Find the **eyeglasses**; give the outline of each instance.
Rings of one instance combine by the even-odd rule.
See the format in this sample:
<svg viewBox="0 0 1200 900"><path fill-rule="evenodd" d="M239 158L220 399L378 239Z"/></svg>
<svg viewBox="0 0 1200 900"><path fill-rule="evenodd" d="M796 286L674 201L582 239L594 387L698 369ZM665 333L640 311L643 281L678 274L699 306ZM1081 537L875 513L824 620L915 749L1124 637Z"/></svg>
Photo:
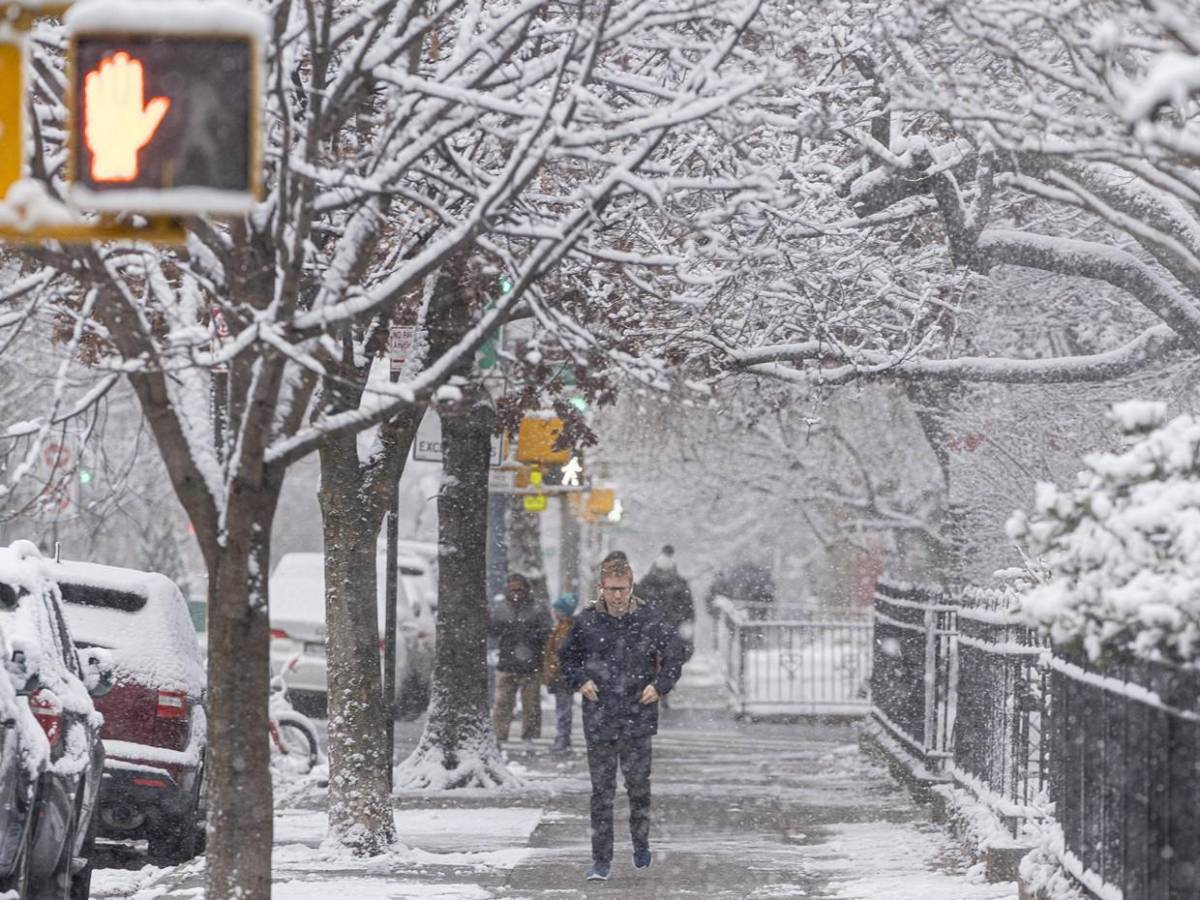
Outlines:
<svg viewBox="0 0 1200 900"><path fill-rule="evenodd" d="M617 586L613 587L607 586L601 586L600 590L602 593L619 594L632 592L632 586Z"/></svg>

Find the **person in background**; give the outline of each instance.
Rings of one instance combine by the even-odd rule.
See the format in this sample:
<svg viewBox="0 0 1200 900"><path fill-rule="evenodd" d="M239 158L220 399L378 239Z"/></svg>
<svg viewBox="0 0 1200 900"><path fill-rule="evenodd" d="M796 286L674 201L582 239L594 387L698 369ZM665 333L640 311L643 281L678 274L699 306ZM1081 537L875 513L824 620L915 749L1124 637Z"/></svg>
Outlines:
<svg viewBox="0 0 1200 900"><path fill-rule="evenodd" d="M564 753L570 750L574 700L574 690L562 680L558 652L565 642L573 624L573 618L578 602L575 593L565 593L552 603L551 609L555 624L545 647L543 670L543 680L555 698L556 716L556 737L550 752Z"/></svg>
<svg viewBox="0 0 1200 900"><path fill-rule="evenodd" d="M650 570L635 587L636 596L656 610L667 625L675 630L684 649L685 661L691 657L694 651L695 611L692 592L688 583L677 571L673 546L669 544L663 546L659 556L653 562ZM661 701L664 710L668 709L668 703L665 697Z"/></svg>
<svg viewBox="0 0 1200 900"><path fill-rule="evenodd" d="M689 658L693 647L692 634L694 629L695 611L692 592L688 583L677 571L673 545L664 545L659 555L652 564L651 569L635 587L636 596L658 610L664 620L676 630L687 647Z"/></svg>
<svg viewBox="0 0 1200 900"><path fill-rule="evenodd" d="M633 596L634 575L627 561L614 559L601 565L596 604L578 615L559 654L563 680L582 694L584 730L592 788L591 811L592 864L585 877L589 880L607 880L613 853L613 806L618 766L623 773L629 801L634 868L649 869L653 859L649 843L651 794L651 741L658 728L658 702L677 682L684 662L683 651L675 631L654 610Z"/></svg>
<svg viewBox="0 0 1200 900"><path fill-rule="evenodd" d="M512 573L507 577L505 597L492 604L488 633L497 639L496 691L492 714L497 741L507 741L516 697L520 692L522 708L522 740L528 742L540 736L541 728L540 692L544 646L551 630L550 614L546 607L534 600L530 583L524 575Z"/></svg>

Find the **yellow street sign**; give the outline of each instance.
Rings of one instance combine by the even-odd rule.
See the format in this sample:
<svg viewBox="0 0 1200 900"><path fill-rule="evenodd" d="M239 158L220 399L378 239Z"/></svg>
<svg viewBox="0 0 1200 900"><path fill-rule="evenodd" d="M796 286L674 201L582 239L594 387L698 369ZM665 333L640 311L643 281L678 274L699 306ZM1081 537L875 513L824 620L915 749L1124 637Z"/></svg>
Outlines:
<svg viewBox="0 0 1200 900"><path fill-rule="evenodd" d="M538 512L545 511L548 505L547 496L544 494L537 494L533 495L528 495L523 498L524 510L531 512Z"/></svg>
<svg viewBox="0 0 1200 900"><path fill-rule="evenodd" d="M21 43L4 41L0 45L0 202L8 192L8 188L22 176L23 143L22 113L24 89L23 68L23 49Z"/></svg>

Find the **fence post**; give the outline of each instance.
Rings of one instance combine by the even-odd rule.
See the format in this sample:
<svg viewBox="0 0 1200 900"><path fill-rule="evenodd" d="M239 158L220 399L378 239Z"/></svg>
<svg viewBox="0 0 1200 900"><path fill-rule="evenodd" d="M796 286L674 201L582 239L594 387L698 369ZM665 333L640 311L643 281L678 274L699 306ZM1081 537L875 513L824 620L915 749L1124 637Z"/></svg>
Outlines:
<svg viewBox="0 0 1200 900"><path fill-rule="evenodd" d="M737 699L739 716L744 715L746 703L746 664L747 654L746 641L747 631L741 627L741 623L735 623L735 635L737 640L738 656L738 690Z"/></svg>
<svg viewBox="0 0 1200 900"><path fill-rule="evenodd" d="M923 748L928 762L928 753L934 748L936 740L936 708L937 702L936 691L937 679L936 666L937 618L933 605L928 605L924 612L925 636L926 641L924 675L924 705Z"/></svg>

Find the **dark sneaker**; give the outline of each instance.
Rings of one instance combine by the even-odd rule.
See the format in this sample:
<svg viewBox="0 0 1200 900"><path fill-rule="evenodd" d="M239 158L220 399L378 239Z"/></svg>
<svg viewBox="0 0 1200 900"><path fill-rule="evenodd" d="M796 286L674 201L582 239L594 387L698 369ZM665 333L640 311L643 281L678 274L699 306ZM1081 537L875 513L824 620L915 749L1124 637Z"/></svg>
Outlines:
<svg viewBox="0 0 1200 900"><path fill-rule="evenodd" d="M653 853L648 849L643 850L635 850L633 856L634 869L647 869L651 867L653 860Z"/></svg>
<svg viewBox="0 0 1200 900"><path fill-rule="evenodd" d="M587 873L586 880L591 881L604 881L608 880L610 871L610 863L606 862L594 861Z"/></svg>

